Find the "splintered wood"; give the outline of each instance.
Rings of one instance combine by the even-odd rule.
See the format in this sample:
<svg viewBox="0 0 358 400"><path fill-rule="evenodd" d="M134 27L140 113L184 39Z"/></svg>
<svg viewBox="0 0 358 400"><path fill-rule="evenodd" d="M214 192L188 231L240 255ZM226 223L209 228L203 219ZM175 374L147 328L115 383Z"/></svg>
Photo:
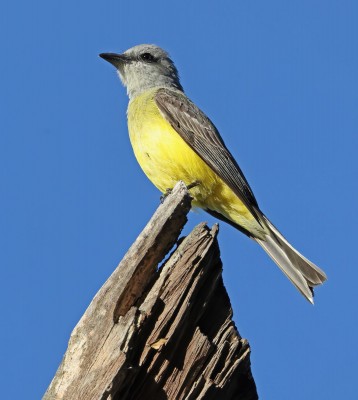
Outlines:
<svg viewBox="0 0 358 400"><path fill-rule="evenodd" d="M251 400L258 398L250 367L250 349L247 341L241 338L232 320L232 308L221 277L222 267L217 239L218 229L216 224L211 230L204 224L200 224L179 244L177 240L186 220L186 216L190 208L190 197L184 184L179 183L158 209L119 265L97 294L72 333L66 353L60 366L43 399L94 400L153 400L210 399L217 400L236 399ZM158 265L177 241L178 245L159 270Z"/></svg>

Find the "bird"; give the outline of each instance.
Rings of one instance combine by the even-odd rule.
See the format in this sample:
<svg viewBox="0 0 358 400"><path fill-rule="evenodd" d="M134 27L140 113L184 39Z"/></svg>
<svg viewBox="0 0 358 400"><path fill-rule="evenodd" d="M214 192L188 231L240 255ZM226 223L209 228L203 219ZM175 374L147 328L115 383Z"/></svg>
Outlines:
<svg viewBox="0 0 358 400"><path fill-rule="evenodd" d="M165 196L179 180L183 181L190 190L193 208L201 208L216 218L231 225L259 244L267 253L304 297L313 304L314 287L323 283L327 278L324 271L311 262L296 250L262 212L251 188L240 167L226 146L219 132L211 120L186 95L180 81L178 70L167 52L160 47L152 44L141 44L133 47L122 53L101 53L99 56L114 66L123 84L126 88L129 99L127 114L129 137L137 161L148 178Z"/></svg>

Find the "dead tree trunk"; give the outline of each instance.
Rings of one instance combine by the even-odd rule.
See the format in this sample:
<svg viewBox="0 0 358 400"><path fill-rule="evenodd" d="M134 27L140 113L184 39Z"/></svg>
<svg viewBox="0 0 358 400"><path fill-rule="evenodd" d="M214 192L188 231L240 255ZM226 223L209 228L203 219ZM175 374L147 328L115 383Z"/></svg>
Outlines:
<svg viewBox="0 0 358 400"><path fill-rule="evenodd" d="M111 276L96 295L72 333L67 350L60 366L43 399L88 400L106 399L119 400L210 399L217 400L240 399L248 400L257 399L256 387L250 371L250 349L247 341L241 338L232 320L232 308L221 277L222 267L217 239L218 225L210 229L204 224L200 224L182 241L176 241L186 221L186 216L190 208L190 198L184 184L179 183L154 215ZM176 242L177 247L158 270L158 265Z"/></svg>

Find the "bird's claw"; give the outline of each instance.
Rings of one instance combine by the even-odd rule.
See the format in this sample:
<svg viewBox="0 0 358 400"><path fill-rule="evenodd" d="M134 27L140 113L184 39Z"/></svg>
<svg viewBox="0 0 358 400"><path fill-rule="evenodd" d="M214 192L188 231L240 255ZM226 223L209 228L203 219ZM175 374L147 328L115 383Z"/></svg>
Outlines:
<svg viewBox="0 0 358 400"><path fill-rule="evenodd" d="M167 188L165 192L160 196L160 200L161 204L163 204L168 195L171 194L173 189L171 188ZM195 181L187 185L187 189L189 190L201 184L202 183L198 180Z"/></svg>
<svg viewBox="0 0 358 400"><path fill-rule="evenodd" d="M172 193L172 189L171 188L167 188L165 192L160 196L160 200L161 204L163 204L168 195Z"/></svg>
<svg viewBox="0 0 358 400"><path fill-rule="evenodd" d="M202 183L198 180L195 181L191 183L192 184L187 185L187 189L189 190L201 184Z"/></svg>

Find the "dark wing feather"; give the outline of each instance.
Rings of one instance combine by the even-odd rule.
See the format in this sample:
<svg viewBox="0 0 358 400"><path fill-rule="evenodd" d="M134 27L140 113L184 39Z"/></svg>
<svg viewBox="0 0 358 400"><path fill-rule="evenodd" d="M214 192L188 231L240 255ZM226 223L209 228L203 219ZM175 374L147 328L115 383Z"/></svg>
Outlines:
<svg viewBox="0 0 358 400"><path fill-rule="evenodd" d="M237 163L225 145L217 129L207 116L192 102L181 92L163 88L158 90L154 98L162 114L183 139L218 175L235 193L250 211L260 224L261 220L259 215L257 202L251 189L246 179Z"/></svg>

